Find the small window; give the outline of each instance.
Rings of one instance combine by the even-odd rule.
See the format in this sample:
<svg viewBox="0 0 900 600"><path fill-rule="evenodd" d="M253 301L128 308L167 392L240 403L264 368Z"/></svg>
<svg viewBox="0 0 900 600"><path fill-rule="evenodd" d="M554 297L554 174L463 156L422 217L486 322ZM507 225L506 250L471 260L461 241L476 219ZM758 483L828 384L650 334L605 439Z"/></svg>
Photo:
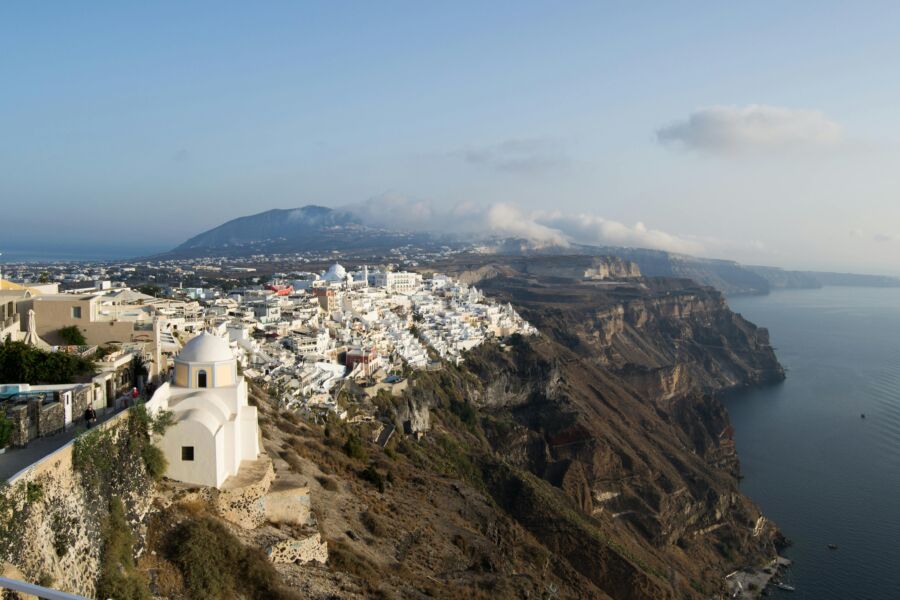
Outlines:
<svg viewBox="0 0 900 600"><path fill-rule="evenodd" d="M207 375L206 371L202 370L198 373L198 387L203 388L207 388Z"/></svg>
<svg viewBox="0 0 900 600"><path fill-rule="evenodd" d="M79 306L75 306L77 307L72 307L72 317L76 319L81 319L82 317L82 308Z"/></svg>
<svg viewBox="0 0 900 600"><path fill-rule="evenodd" d="M181 449L181 456L183 461L194 461L194 446L183 446Z"/></svg>

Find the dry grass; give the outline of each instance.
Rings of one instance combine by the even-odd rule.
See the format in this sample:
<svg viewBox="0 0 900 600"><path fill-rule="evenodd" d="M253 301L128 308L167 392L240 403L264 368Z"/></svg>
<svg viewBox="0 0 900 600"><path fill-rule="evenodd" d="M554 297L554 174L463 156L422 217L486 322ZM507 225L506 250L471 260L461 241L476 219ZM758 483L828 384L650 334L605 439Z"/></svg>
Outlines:
<svg viewBox="0 0 900 600"><path fill-rule="evenodd" d="M384 519L368 510L360 513L360 521L367 531L377 538L384 538L390 536L390 529Z"/></svg>
<svg viewBox="0 0 900 600"><path fill-rule="evenodd" d="M328 564L338 570L358 577L374 588L382 580L382 571L367 558L357 551L348 543L342 540L328 540L329 554Z"/></svg>
<svg viewBox="0 0 900 600"><path fill-rule="evenodd" d="M138 568L148 574L156 596L172 599L184 597L184 581L181 573L175 565L156 554L144 554L138 562Z"/></svg>

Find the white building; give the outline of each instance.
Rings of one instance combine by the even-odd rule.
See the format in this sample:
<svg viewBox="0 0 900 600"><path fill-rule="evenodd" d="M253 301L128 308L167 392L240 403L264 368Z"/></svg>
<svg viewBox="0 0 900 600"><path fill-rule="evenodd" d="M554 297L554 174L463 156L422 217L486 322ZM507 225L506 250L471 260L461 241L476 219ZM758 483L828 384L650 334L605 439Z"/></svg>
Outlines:
<svg viewBox="0 0 900 600"><path fill-rule="evenodd" d="M380 271L370 275L372 282L375 287L385 288L389 293L401 293L406 294L415 292L420 287L422 280L421 275L417 273L401 271L403 272Z"/></svg>
<svg viewBox="0 0 900 600"><path fill-rule="evenodd" d="M204 332L190 340L176 357L174 381L163 384L149 401L148 407L151 411L166 410L174 412L174 423L165 433L160 445L168 462L167 477L183 482L220 488L227 478L237 474L243 461L255 461L260 454L257 408L248 405L247 383L237 373L237 363L229 344L222 338Z"/></svg>

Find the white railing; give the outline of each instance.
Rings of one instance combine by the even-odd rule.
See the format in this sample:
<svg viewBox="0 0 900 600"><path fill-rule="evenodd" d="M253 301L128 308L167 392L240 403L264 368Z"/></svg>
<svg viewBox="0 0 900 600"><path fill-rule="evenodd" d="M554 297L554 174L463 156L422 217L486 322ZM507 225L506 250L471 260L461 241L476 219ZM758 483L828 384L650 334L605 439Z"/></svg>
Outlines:
<svg viewBox="0 0 900 600"><path fill-rule="evenodd" d="M37 585L24 582L18 580L0 577L0 590L8 590L32 595L45 600L87 600L85 597L74 594L59 591Z"/></svg>

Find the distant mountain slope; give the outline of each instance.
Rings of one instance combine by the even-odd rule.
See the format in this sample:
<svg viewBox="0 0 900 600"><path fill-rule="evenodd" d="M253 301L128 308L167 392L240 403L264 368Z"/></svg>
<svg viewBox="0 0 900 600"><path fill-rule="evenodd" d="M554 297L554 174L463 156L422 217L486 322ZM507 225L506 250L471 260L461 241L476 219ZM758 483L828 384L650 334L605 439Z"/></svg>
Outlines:
<svg viewBox="0 0 900 600"><path fill-rule="evenodd" d="M294 209L274 209L248 216L234 219L191 238L165 255L173 257L183 257L217 255L230 255L234 256L264 253L341 250L377 247L430 237L423 234L413 234L370 227L362 223L358 217L347 211L312 205Z"/></svg>
<svg viewBox="0 0 900 600"><path fill-rule="evenodd" d="M252 215L234 219L191 238L173 250L174 254L192 254L197 251L224 250L237 251L260 244L271 246L280 246L286 243L313 250L329 232L363 227L352 215L323 207L311 205L295 209L274 209Z"/></svg>
<svg viewBox="0 0 900 600"><path fill-rule="evenodd" d="M340 212L324 207L311 205L295 209L273 209L260 213L231 220L219 226L191 238L176 249L209 248L244 244L252 242L283 238L294 238L320 232L321 230L362 224L349 213Z"/></svg>
<svg viewBox="0 0 900 600"><path fill-rule="evenodd" d="M754 266L747 266L745 268L765 278L773 289L802 289L819 288L825 286L876 287L900 287L900 278L887 276L844 273L809 271L789 271L774 267Z"/></svg>
<svg viewBox="0 0 900 600"><path fill-rule="evenodd" d="M616 255L637 264L642 274L649 277L674 277L691 279L699 283L713 287L729 295L748 294L767 294L770 290L770 283L766 278L748 269L736 262L727 260L701 258L663 251L637 248L606 247L598 249L604 254Z"/></svg>
<svg viewBox="0 0 900 600"><path fill-rule="evenodd" d="M755 266L744 267L767 280L772 289L814 289L822 287L822 283L810 273L795 271L788 271L777 267Z"/></svg>
<svg viewBox="0 0 900 600"><path fill-rule="evenodd" d="M728 295L767 294L771 289L814 288L830 285L900 287L900 279L890 277L803 271L787 271L776 267L748 266L729 260L702 258L659 250L575 244L565 245L540 245L523 238L448 234L437 232L413 232L374 227L366 224L359 216L348 210L309 205L294 209L275 209L232 220L193 237L161 257L180 258L306 252L337 252L346 253L364 251L383 252L406 245L435 249L445 245L482 254L526 257L556 255L616 256L636 264L643 276L685 278L712 287Z"/></svg>

